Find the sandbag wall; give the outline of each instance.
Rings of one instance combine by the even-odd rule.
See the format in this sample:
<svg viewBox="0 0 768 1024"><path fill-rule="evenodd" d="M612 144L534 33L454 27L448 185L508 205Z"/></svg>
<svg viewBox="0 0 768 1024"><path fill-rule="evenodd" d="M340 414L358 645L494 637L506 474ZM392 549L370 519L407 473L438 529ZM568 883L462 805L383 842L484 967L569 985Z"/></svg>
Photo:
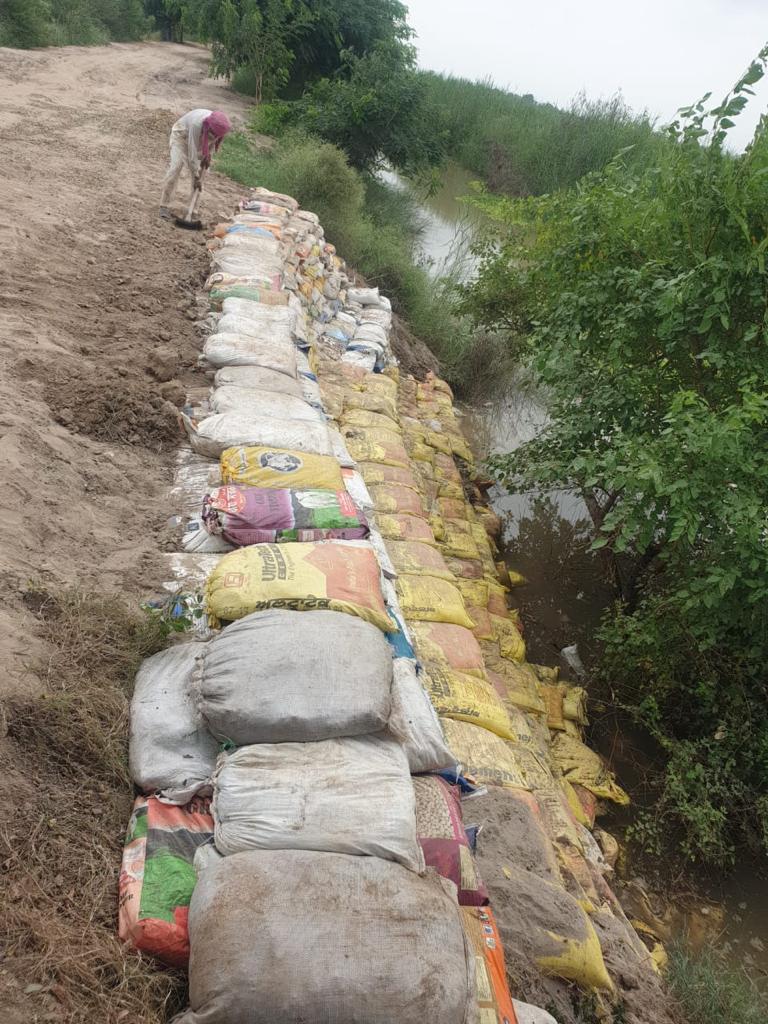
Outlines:
<svg viewBox="0 0 768 1024"><path fill-rule="evenodd" d="M194 635L145 662L137 678L131 717L131 771L139 793L130 822L121 873L120 935L137 948L178 967L190 963L190 1003L184 1023L291 1022L322 1017L344 1022L515 1021L501 947L551 976L612 997L611 957L603 954L618 935L641 980L652 978L652 957L629 925L609 887L611 837L598 844L591 831L602 802L627 798L583 740L584 692L559 681L555 670L527 665L519 623L507 602L514 580L495 557L499 522L483 504L447 384L432 376L422 382L400 375L389 345L391 305L376 289L354 288L316 218L288 197L255 189L210 242L213 267L206 288L211 308L200 362L212 384L192 394L183 419L190 443L179 455L173 498L186 524L179 551L169 555L169 587L199 609Z"/></svg>

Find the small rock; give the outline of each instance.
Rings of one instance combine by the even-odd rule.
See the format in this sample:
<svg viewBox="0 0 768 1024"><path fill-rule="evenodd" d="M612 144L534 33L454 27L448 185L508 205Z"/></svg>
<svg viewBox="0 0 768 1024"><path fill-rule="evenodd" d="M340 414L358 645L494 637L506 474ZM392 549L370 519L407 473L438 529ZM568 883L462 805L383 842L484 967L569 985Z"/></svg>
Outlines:
<svg viewBox="0 0 768 1024"><path fill-rule="evenodd" d="M159 382L169 382L174 378L179 362L178 354L169 348L158 348L152 356L152 364L150 368L151 373Z"/></svg>
<svg viewBox="0 0 768 1024"><path fill-rule="evenodd" d="M753 936L749 941L749 945L754 949L759 952L763 952L765 949L765 945L761 939L757 936Z"/></svg>
<svg viewBox="0 0 768 1024"><path fill-rule="evenodd" d="M162 384L159 389L160 393L165 400L176 406L181 407L186 403L186 390L182 384L176 380L172 380Z"/></svg>
<svg viewBox="0 0 768 1024"><path fill-rule="evenodd" d="M35 983L31 983L24 988L24 992L27 994L37 993L43 991L44 987L46 987L41 984Z"/></svg>

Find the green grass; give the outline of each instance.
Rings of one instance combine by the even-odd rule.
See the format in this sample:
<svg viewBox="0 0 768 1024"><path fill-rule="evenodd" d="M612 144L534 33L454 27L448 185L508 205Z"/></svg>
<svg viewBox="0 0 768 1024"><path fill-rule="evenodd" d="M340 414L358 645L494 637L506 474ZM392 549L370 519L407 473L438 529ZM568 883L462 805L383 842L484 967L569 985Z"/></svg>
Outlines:
<svg viewBox="0 0 768 1024"><path fill-rule="evenodd" d="M687 1024L765 1024L768 1019L768 1002L744 971L730 965L717 953L709 950L694 955L680 944L670 949L668 980L670 991L682 1008Z"/></svg>
<svg viewBox="0 0 768 1024"><path fill-rule="evenodd" d="M449 125L449 156L479 175L496 191L514 195L541 194L574 184L587 172L601 168L620 150L632 146L632 159L646 164L664 143L646 114L633 114L619 96L607 101L589 101L581 97L567 110L498 88L489 80L477 82L424 71L429 98L440 107Z"/></svg>
<svg viewBox="0 0 768 1024"><path fill-rule="evenodd" d="M421 224L415 202L407 193L389 188L383 182L352 169L342 151L334 146L300 134L287 133L272 148L258 147L247 132L228 136L217 162L217 169L246 186L260 185L295 196L302 206L317 213L328 237L346 262L391 298L395 311L404 319L413 333L430 347L440 359L445 377L464 395L484 393L498 385L506 365L501 341L472 335L466 323L453 314L447 286L433 281L425 268L417 263L415 252Z"/></svg>

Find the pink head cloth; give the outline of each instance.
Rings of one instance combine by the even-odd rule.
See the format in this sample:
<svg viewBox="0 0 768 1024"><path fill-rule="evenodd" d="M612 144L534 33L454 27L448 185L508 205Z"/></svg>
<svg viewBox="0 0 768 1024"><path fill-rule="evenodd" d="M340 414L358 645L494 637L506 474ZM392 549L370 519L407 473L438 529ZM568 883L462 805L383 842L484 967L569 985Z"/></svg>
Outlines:
<svg viewBox="0 0 768 1024"><path fill-rule="evenodd" d="M202 155L205 160L210 159L209 137L212 137L214 141L214 152L217 151L223 139L232 127L231 123L226 114L220 111L214 111L203 121L202 146Z"/></svg>

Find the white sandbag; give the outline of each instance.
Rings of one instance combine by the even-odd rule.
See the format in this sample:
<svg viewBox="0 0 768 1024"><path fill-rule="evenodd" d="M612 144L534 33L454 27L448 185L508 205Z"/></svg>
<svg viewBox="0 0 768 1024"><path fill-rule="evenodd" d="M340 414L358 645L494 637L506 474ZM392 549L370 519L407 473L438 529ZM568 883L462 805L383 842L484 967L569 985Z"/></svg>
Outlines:
<svg viewBox="0 0 768 1024"><path fill-rule="evenodd" d="M240 277L253 277L278 283L282 280L283 263L279 255L258 254L244 249L220 248L213 253L212 260L212 273L220 272Z"/></svg>
<svg viewBox="0 0 768 1024"><path fill-rule="evenodd" d="M214 414L199 422L194 421L182 414L182 420L190 438L190 442L195 451L217 459L226 448L241 446L253 446L276 447L327 456L333 454L327 427L322 423L312 423L304 421L281 420L249 413L232 411Z"/></svg>
<svg viewBox="0 0 768 1024"><path fill-rule="evenodd" d="M333 453L340 465L344 468L355 469L356 463L349 452L343 436L337 428L329 426L327 428Z"/></svg>
<svg viewBox="0 0 768 1024"><path fill-rule="evenodd" d="M263 331L268 332L268 336L274 336L276 332L287 330L295 340L306 340L307 332L306 317L299 301L291 296L294 301L285 306L273 306L249 299L235 297L225 298L222 304L223 320L232 317L243 323L243 333L257 333ZM222 326L220 330L230 329Z"/></svg>
<svg viewBox="0 0 768 1024"><path fill-rule="evenodd" d="M299 397L255 389L225 386L215 388L210 397L210 407L215 414L234 411L289 420L325 423L325 418L321 413Z"/></svg>
<svg viewBox="0 0 768 1024"><path fill-rule="evenodd" d="M405 750L411 773L416 774L457 768L458 761L448 748L439 719L426 691L419 680L414 663L407 658L395 658L394 663L394 677L392 691L392 702L391 731L400 738Z"/></svg>
<svg viewBox="0 0 768 1024"><path fill-rule="evenodd" d="M214 383L216 387L234 387L279 393L302 398L302 387L298 378L289 377L287 374L260 366L227 366L219 369L216 373Z"/></svg>
<svg viewBox="0 0 768 1024"><path fill-rule="evenodd" d="M386 860L297 851L254 851L214 861L207 858L190 903L190 1007L175 1024L387 1024L476 1024L475 956L464 935L454 889L433 873L420 877Z"/></svg>
<svg viewBox="0 0 768 1024"><path fill-rule="evenodd" d="M239 314L226 313L222 315L217 325L217 332L243 335L249 337L288 343L293 342L294 338L291 329L291 320L290 311L285 307L263 307L266 309L279 311L285 315L270 322L267 318L249 317Z"/></svg>
<svg viewBox="0 0 768 1024"><path fill-rule="evenodd" d="M214 367L253 365L283 373L292 378L297 378L296 349L292 342L265 340L238 334L216 333L209 336L204 345L201 358Z"/></svg>
<svg viewBox="0 0 768 1024"><path fill-rule="evenodd" d="M366 511L371 511L375 506L362 476L357 470L349 468L345 468L342 474L347 491L359 509Z"/></svg>
<svg viewBox="0 0 768 1024"><path fill-rule="evenodd" d="M347 296L349 302L353 303L357 303L363 306L371 305L378 306L380 302L379 288L375 288L352 288L348 289Z"/></svg>
<svg viewBox="0 0 768 1024"><path fill-rule="evenodd" d="M376 324L388 332L391 330L392 322L392 315L391 311L383 308L373 307L365 307L362 312L360 318L360 323L367 323Z"/></svg>
<svg viewBox="0 0 768 1024"><path fill-rule="evenodd" d="M414 793L406 755L400 743L388 734L332 739L309 743L254 744L220 756L214 778L213 810L216 848L225 856L251 849L308 850L369 856L396 861L414 871L423 871L424 861L416 835Z"/></svg>
<svg viewBox="0 0 768 1024"><path fill-rule="evenodd" d="M519 1000L513 999L513 1006L518 1024L558 1024L557 1020L549 1013L545 1010L527 1003L520 1002Z"/></svg>
<svg viewBox="0 0 768 1024"><path fill-rule="evenodd" d="M391 649L380 629L352 616L332 611L294 611L277 609L254 613L226 627L208 647L199 662L195 680L200 710L214 736L239 746L258 743L306 742L378 732L387 727L391 710L392 664Z"/></svg>
<svg viewBox="0 0 768 1024"><path fill-rule="evenodd" d="M383 348L387 347L388 341L387 334L384 328L372 323L367 323L363 322L356 329L353 338L353 343L358 344L364 342L368 342L379 346Z"/></svg>
<svg viewBox="0 0 768 1024"><path fill-rule="evenodd" d="M356 366L368 372L373 372L376 364L377 354L371 351L367 352L352 350L347 350L342 357L342 361L348 364Z"/></svg>
<svg viewBox="0 0 768 1024"><path fill-rule="evenodd" d="M185 552L197 552L207 554L225 553L235 548L219 534L212 534L208 532L202 519L198 517L194 517L185 524L185 531L182 537L182 546ZM201 502L198 494L198 508Z"/></svg>
<svg viewBox="0 0 768 1024"><path fill-rule="evenodd" d="M394 580L399 575L392 562L387 548L384 539L377 529L369 524L369 534L368 539L375 552L383 575L389 580ZM394 593L394 598L398 597L393 586L391 589Z"/></svg>
<svg viewBox="0 0 768 1024"><path fill-rule="evenodd" d="M261 233L257 235L242 232L229 232L222 240L221 251L230 252L228 251L255 253L259 255L277 256L281 254L280 242L268 233Z"/></svg>
<svg viewBox="0 0 768 1024"><path fill-rule="evenodd" d="M173 483L170 493L172 509L181 514L194 516L199 512L201 494L221 483L219 463L198 454L185 445L176 453Z"/></svg>
<svg viewBox="0 0 768 1024"><path fill-rule="evenodd" d="M322 397L319 385L316 380L301 373L299 378L302 396L306 402L318 410L323 411Z"/></svg>
<svg viewBox="0 0 768 1024"><path fill-rule="evenodd" d="M265 202L288 209L293 214L298 210L299 206L298 202L293 197L283 194L271 191L262 187L255 187L250 189L249 194L249 200L245 202L243 208L247 210L249 201L253 201Z"/></svg>
<svg viewBox="0 0 768 1024"><path fill-rule="evenodd" d="M197 794L205 795L209 793L219 745L208 731L198 710L192 689L192 681L196 658L204 648L202 644L186 643L165 650L144 661L137 675L130 710L130 733L129 764L132 780L145 793L155 793L168 803L185 804Z"/></svg>

